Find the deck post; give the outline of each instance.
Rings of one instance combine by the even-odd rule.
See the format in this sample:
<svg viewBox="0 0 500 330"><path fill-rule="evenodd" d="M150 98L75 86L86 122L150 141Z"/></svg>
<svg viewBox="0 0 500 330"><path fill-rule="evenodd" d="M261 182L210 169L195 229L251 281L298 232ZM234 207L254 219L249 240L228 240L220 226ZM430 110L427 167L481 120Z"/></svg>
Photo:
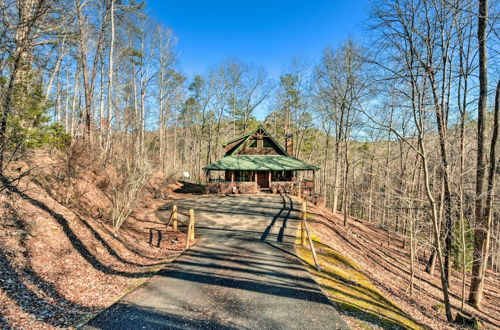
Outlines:
<svg viewBox="0 0 500 330"><path fill-rule="evenodd" d="M315 182L316 184L315 179L315 172L317 172L313 170L313 194L317 193L316 192L316 187Z"/></svg>

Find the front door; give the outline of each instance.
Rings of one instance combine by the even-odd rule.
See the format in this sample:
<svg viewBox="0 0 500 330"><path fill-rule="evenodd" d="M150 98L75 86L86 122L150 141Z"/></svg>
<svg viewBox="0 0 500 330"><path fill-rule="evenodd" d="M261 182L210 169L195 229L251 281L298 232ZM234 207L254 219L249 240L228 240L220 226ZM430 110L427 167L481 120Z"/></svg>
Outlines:
<svg viewBox="0 0 500 330"><path fill-rule="evenodd" d="M267 171L261 171L257 172L257 182L261 189L262 188L269 188L269 175Z"/></svg>

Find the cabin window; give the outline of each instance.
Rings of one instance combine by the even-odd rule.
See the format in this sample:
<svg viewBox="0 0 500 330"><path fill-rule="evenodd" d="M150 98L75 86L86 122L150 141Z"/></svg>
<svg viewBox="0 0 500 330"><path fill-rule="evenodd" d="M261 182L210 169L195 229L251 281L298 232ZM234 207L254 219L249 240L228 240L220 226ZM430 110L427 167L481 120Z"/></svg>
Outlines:
<svg viewBox="0 0 500 330"><path fill-rule="evenodd" d="M272 138L266 137L265 137L263 141L263 147L266 148L272 148L273 146L271 139Z"/></svg>
<svg viewBox="0 0 500 330"><path fill-rule="evenodd" d="M236 170L235 181L246 182L251 181L251 175L250 171L237 171Z"/></svg>
<svg viewBox="0 0 500 330"><path fill-rule="evenodd" d="M252 141L249 146L249 148L257 148L257 140L256 139L252 140Z"/></svg>
<svg viewBox="0 0 500 330"><path fill-rule="evenodd" d="M272 171L272 176L271 180L274 181L291 181L291 172L289 171Z"/></svg>

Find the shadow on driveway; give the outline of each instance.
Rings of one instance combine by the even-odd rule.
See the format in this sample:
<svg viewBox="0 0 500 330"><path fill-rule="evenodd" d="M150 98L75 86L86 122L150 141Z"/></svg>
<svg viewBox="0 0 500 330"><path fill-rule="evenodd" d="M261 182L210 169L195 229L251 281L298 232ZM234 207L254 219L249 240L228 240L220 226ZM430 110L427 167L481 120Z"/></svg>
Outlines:
<svg viewBox="0 0 500 330"><path fill-rule="evenodd" d="M191 208L195 209L197 225L196 230L200 239L197 244L143 285L123 298L116 304L87 323L86 328L115 329L192 329L196 328L239 329L245 328L258 329L347 329L345 323L293 253L293 247L300 211L294 208L293 200L287 196L271 195L230 197L204 197L177 201L179 209L184 210ZM161 217L168 219L170 210L160 212Z"/></svg>

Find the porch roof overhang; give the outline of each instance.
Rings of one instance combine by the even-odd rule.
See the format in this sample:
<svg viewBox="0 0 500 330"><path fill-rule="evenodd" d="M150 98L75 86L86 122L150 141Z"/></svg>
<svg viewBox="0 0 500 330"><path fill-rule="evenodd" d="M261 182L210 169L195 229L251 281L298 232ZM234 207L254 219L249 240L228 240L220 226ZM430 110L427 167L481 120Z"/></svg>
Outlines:
<svg viewBox="0 0 500 330"><path fill-rule="evenodd" d="M226 156L218 161L204 167L203 170L252 170L256 171L265 170L275 171L298 170L312 170L314 171L319 170L319 167L307 163L295 158L281 155L238 155L236 156Z"/></svg>

